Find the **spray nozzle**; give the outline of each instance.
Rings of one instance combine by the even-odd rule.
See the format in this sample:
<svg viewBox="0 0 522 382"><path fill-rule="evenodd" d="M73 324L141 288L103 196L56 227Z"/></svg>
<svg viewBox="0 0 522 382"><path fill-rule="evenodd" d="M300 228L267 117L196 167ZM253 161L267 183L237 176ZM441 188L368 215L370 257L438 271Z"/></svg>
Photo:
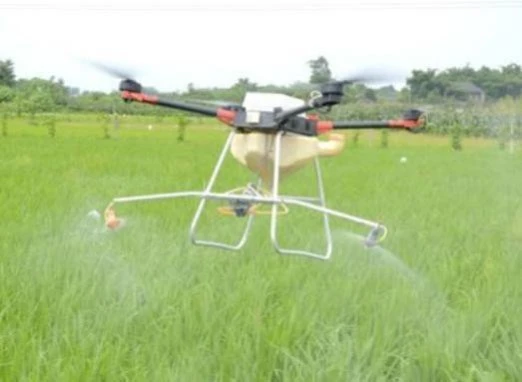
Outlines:
<svg viewBox="0 0 522 382"><path fill-rule="evenodd" d="M373 228L367 236L364 241L365 246L368 247L373 247L375 246L384 240L386 235L387 229L383 226L378 226Z"/></svg>
<svg viewBox="0 0 522 382"><path fill-rule="evenodd" d="M106 209L104 213L105 224L108 228L113 230L119 228L122 222L116 215L115 211L114 210L112 202Z"/></svg>

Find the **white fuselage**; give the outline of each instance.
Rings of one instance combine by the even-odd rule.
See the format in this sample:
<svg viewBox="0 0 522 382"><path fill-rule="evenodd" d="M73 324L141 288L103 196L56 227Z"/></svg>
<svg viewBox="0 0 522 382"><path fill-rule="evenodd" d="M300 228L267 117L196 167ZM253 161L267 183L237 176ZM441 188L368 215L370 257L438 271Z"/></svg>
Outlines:
<svg viewBox="0 0 522 382"><path fill-rule="evenodd" d="M288 133L281 138L280 166L280 179L281 179L307 165L318 155L337 155L344 146L344 136L338 136L330 141L321 141L316 137L312 137ZM254 131L247 133L237 133L232 143L231 152L234 158L262 178L264 185L271 186L273 174L275 134ZM247 113L247 121L256 122L260 112L270 112L279 107L286 110L305 105L304 100L282 94L274 93L247 92L242 103ZM304 113L300 115L305 117Z"/></svg>

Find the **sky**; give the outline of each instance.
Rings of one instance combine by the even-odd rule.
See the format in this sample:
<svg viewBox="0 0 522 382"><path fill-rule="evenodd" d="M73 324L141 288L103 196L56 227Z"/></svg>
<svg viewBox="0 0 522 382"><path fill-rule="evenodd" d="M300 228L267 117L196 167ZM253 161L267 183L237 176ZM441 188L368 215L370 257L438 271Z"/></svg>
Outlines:
<svg viewBox="0 0 522 382"><path fill-rule="evenodd" d="M241 76L259 84L290 84L296 81L307 81L310 73L307 61L323 54L329 62L334 76L341 77L369 69L382 70L390 75L390 83L401 87L412 69L443 68L466 65L498 67L514 62L522 64L520 41L522 34L522 0L365 0L261 0L126 0L31 0L0 0L0 60L13 59L17 77L62 78L68 86L75 86L85 90L109 91L117 88L118 80L87 65L86 60L97 61L127 70L145 86L150 86L162 91L185 90L190 82L197 87L230 86Z"/></svg>

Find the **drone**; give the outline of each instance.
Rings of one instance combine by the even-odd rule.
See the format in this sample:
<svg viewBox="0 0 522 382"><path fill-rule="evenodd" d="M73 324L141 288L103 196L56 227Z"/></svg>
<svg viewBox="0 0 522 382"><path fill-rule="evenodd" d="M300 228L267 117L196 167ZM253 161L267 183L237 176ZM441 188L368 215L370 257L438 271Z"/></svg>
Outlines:
<svg viewBox="0 0 522 382"><path fill-rule="evenodd" d="M393 120L376 120L342 121L322 120L312 111L330 110L341 103L344 95L344 87L359 82L367 82L361 76L326 82L310 93L309 99L305 100L278 93L246 92L242 104L209 104L204 105L187 101L169 100L143 91L142 85L130 76L104 66L102 69L120 78L119 93L124 102L135 102L174 109L214 118L229 127L230 131L208 181L204 189L167 193L119 197L115 197L104 210L105 225L110 229L118 229L122 224L122 219L116 216L115 204L189 197L195 197L200 199L189 229L189 237L193 245L198 245L233 251L238 251L245 245L250 233L254 217L260 215L270 215L270 240L276 252L282 255L300 255L322 260L331 259L333 248L329 217L335 217L367 227L369 232L362 240L365 248L377 246L385 239L388 229L380 223L332 209L327 207L320 163L320 157L332 157L340 154L345 147L344 135L335 131L358 129L401 129L414 133L421 131L425 126L426 120L423 111L416 109L407 110L401 118ZM314 252L304 249L283 247L279 242L278 225L281 216L289 213L289 206L297 206L322 214L326 247L323 252ZM202 239L197 234L199 221L208 200L216 200L224 203L217 210L222 215L245 219L244 228L236 242L230 242ZM255 181L228 191L219 192L215 190L215 184L222 171L222 166L229 152L239 165L246 167L255 177ZM317 197L285 195L280 193L280 183L293 174L308 166L314 166L317 189Z"/></svg>

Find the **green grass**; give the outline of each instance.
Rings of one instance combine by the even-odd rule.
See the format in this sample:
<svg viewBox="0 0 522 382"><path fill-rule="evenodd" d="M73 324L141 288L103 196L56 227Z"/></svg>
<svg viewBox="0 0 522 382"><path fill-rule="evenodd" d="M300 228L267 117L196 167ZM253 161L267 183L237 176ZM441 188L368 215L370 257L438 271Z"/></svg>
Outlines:
<svg viewBox="0 0 522 382"><path fill-rule="evenodd" d="M147 120L127 119L114 139L103 139L103 131L96 121L58 121L55 139L48 136L45 127L29 126L23 121L10 121L8 137L0 137L0 250L0 381L109 381L124 380L171 381L359 381L401 380L410 381L511 381L522 380L522 291L520 246L522 242L522 155L499 150L496 142L463 139L463 151L452 151L449 139L399 133L389 135L389 149L380 148L379 135L363 134L356 149L347 138L347 149L337 158L323 159L322 166L329 207L385 223L390 231L383 250L365 251L351 240L348 232L356 228L332 217L335 250L330 262L278 256L270 246L267 217L260 217L243 252L227 252L189 245L188 227L197 205L195 198L116 205L128 224L117 232L105 232L103 224L86 216L92 210L102 211L113 197L204 188L228 131L215 125L189 126L186 142L178 143L173 122L166 119L149 132ZM283 244L322 248L320 218L292 207L289 215L281 218ZM235 240L242 220L218 215L213 203L202 221L201 235L218 235L227 240ZM232 171L220 180L220 190L242 186L252 178L229 158L225 168ZM312 171L307 168L286 181L285 190L314 194ZM408 156L408 163L399 163L400 156Z"/></svg>

